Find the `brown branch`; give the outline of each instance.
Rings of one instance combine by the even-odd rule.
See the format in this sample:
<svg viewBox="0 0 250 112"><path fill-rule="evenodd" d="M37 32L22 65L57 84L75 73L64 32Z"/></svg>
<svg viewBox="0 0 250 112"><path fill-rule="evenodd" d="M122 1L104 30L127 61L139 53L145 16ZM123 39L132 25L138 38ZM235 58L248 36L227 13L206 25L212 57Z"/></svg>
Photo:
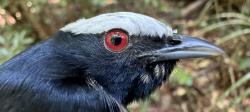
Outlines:
<svg viewBox="0 0 250 112"><path fill-rule="evenodd" d="M48 34L46 32L43 28L41 24L39 24L39 18L40 17L36 16L30 12L28 6L27 8L26 3L27 1L25 0L20 0L19 3L19 4L21 8L24 12L25 13L23 13L27 20L31 23L34 28L35 32L37 32L37 33L39 37L39 39L43 40L48 38Z"/></svg>

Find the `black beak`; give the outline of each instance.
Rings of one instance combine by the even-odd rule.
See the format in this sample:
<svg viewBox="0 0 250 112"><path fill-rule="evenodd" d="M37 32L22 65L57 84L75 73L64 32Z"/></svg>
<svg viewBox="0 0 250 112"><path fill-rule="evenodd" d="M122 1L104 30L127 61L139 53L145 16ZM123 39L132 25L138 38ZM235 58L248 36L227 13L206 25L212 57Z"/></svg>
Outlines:
<svg viewBox="0 0 250 112"><path fill-rule="evenodd" d="M168 43L162 48L154 51L149 54L147 54L147 56L151 55L151 56L155 57L155 60L153 61L159 61L172 60L189 58L193 58L208 57L213 56L220 55L224 54L224 51L218 47L206 41L196 38L184 35L178 35L176 34L169 40L170 39L166 40L169 41L174 44L170 45ZM146 56L145 54L144 56Z"/></svg>

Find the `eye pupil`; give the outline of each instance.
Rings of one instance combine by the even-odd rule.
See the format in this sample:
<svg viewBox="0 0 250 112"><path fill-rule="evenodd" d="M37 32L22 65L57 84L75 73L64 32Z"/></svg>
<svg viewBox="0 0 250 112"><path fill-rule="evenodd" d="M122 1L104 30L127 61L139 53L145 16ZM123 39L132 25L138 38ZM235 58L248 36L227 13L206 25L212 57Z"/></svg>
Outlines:
<svg viewBox="0 0 250 112"><path fill-rule="evenodd" d="M117 46L121 44L122 40L122 38L118 35L114 35L113 37L112 35L111 41L113 45Z"/></svg>

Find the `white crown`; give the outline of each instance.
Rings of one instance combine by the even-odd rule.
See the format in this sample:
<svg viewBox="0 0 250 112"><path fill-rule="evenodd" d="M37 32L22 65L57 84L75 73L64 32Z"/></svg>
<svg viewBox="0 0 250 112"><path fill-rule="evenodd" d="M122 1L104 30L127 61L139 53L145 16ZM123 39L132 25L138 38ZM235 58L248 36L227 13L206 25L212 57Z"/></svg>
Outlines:
<svg viewBox="0 0 250 112"><path fill-rule="evenodd" d="M71 23L60 29L61 30L65 32L71 32L75 34L98 34L109 31L109 30L114 29L122 29L126 31L131 35L138 35L145 36L143 35L150 36L157 36L162 37L163 35L170 36L173 34L172 28L153 18L148 16L136 13L128 12L118 12L114 13L110 13L104 14L94 17L87 19L81 19L75 22Z"/></svg>

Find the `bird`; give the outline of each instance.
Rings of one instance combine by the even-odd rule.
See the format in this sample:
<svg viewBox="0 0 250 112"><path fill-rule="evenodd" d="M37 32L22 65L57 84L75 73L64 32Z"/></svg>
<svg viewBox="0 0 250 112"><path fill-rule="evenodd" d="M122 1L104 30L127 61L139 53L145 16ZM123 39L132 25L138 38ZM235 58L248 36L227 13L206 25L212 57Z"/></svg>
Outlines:
<svg viewBox="0 0 250 112"><path fill-rule="evenodd" d="M87 19L80 19L63 27L56 32L48 39L34 45L5 62L0 67L0 112L124 112L128 111L126 107L131 102L145 99L155 90L167 81L177 62L182 59L191 58L210 57L224 54L223 50L217 46L195 37L179 34L168 25L152 17L143 14L131 12L115 12L98 15Z"/></svg>

